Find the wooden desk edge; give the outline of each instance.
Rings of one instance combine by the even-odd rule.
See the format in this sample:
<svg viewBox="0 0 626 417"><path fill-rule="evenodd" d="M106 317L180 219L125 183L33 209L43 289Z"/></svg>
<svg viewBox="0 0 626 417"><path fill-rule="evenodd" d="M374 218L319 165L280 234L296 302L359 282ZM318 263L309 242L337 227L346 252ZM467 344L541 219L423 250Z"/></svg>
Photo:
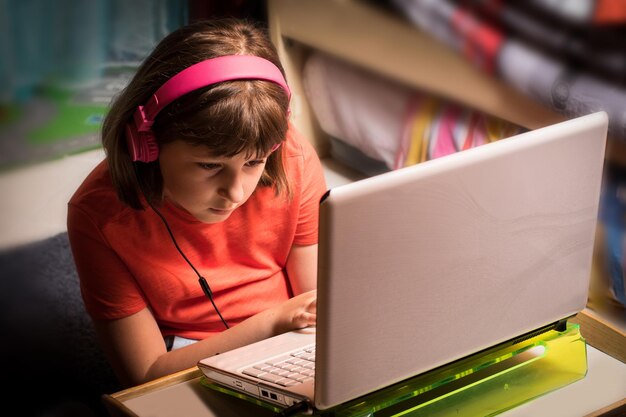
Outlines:
<svg viewBox="0 0 626 417"><path fill-rule="evenodd" d="M616 327L602 318L600 314L588 308L586 308L575 316L571 321L580 325L582 335L586 340L588 344L605 353L625 363L626 363L626 332Z"/></svg>
<svg viewBox="0 0 626 417"><path fill-rule="evenodd" d="M196 366L188 369L150 381L146 383L136 386L111 394L106 394L102 395L102 401L112 417L140 417L127 407L124 403L129 400L139 397L151 392L171 386L197 378L202 375L201 371Z"/></svg>

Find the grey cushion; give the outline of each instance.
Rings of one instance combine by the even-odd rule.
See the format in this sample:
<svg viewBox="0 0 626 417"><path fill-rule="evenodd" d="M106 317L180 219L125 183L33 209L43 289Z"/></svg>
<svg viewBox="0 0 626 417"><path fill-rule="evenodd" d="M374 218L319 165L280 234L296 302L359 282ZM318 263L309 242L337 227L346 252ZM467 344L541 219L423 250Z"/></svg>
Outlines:
<svg viewBox="0 0 626 417"><path fill-rule="evenodd" d="M85 310L80 293L78 279L66 232L48 239L6 251L0 252L0 327L2 337L0 356L10 387L33 396L31 401L26 401L19 415L64 416L83 416L106 415L101 400L101 394L116 392L120 387L100 348L91 322Z"/></svg>

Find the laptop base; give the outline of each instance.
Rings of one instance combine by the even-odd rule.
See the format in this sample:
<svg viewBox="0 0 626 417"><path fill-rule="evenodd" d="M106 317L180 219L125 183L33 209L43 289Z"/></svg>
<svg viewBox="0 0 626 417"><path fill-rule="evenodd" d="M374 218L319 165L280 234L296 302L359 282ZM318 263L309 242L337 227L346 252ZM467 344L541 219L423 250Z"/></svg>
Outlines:
<svg viewBox="0 0 626 417"><path fill-rule="evenodd" d="M332 415L338 417L344 417L439 416L457 415L460 409L463 416L481 416L498 414L581 379L586 375L587 367L586 343L580 332L578 324L567 323L563 331L551 330L519 342L503 344L359 398L327 410L312 412L316 416ZM281 409L270 403L231 390L202 378L201 382L204 386L253 403L278 413Z"/></svg>

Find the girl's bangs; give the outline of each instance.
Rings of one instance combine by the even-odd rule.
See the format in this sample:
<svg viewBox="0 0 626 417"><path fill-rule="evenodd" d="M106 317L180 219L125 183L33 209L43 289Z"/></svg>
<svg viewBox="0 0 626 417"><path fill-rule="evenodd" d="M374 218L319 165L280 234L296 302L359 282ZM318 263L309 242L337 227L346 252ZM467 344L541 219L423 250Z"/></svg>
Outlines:
<svg viewBox="0 0 626 417"><path fill-rule="evenodd" d="M174 123L179 138L195 145L209 146L216 155L230 157L243 153L247 158L265 157L275 145L281 142L286 136L288 125L286 114L287 103L283 92L265 82L252 86L248 85L257 81L239 82L235 86L223 85L224 88L214 88L207 92L208 97L201 101L201 105L178 114ZM220 94L220 90L230 90Z"/></svg>

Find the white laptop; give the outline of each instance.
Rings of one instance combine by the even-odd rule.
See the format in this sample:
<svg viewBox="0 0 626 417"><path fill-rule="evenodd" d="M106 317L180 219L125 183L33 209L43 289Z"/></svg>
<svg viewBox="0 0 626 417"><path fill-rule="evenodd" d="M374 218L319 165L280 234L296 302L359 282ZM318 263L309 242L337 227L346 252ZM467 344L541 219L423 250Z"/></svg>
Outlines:
<svg viewBox="0 0 626 417"><path fill-rule="evenodd" d="M208 380L285 407L304 400L321 411L545 327L562 323L586 306L603 169L608 118L605 112L598 112L430 161L333 188L320 203L317 327L284 334L202 360L197 364Z"/></svg>

